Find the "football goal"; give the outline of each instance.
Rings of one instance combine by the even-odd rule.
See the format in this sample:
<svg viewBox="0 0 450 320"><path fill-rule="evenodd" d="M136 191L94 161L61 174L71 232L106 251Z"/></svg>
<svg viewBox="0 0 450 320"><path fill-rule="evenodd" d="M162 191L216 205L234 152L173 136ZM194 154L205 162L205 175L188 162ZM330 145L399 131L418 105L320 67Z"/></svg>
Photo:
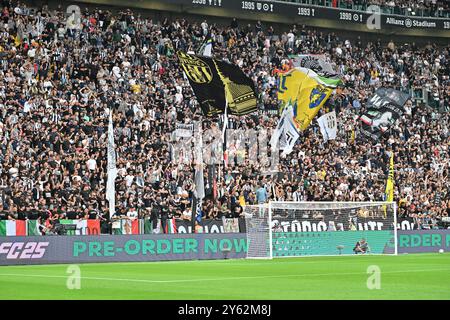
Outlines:
<svg viewBox="0 0 450 320"><path fill-rule="evenodd" d="M262 205L249 205L244 207L248 248L247 253L247 258L253 258L270 259L274 257L290 257L328 255L387 254L397 254L397 229L396 206L395 202L287 202L272 202Z"/></svg>

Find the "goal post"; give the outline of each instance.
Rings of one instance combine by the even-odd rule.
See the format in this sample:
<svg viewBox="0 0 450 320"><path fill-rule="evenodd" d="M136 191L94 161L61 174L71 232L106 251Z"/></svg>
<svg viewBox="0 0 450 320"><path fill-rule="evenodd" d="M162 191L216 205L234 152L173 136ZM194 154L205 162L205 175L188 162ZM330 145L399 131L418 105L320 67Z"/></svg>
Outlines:
<svg viewBox="0 0 450 320"><path fill-rule="evenodd" d="M271 224L272 218L271 214L272 214L270 203L268 204L264 204L244 207L245 221L247 240L247 258L258 259L271 259L273 256L272 235Z"/></svg>
<svg viewBox="0 0 450 320"><path fill-rule="evenodd" d="M395 202L301 202L277 201L262 205L249 205L244 208L248 248L247 253L247 258L261 258L311 256L326 255L388 254L397 254L397 208Z"/></svg>

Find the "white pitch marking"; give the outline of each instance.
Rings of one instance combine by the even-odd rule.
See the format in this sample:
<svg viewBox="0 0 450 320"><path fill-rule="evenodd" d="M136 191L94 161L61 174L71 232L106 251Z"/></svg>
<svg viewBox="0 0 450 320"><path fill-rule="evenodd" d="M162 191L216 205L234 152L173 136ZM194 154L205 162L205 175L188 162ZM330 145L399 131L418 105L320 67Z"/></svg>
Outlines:
<svg viewBox="0 0 450 320"><path fill-rule="evenodd" d="M81 280L98 280L113 281L132 282L155 283L177 283L188 282L211 281L236 280L257 279L277 278L294 277L328 276L345 275L366 275L366 272L356 272L352 273L332 273L310 274L281 275L256 276L252 277L233 277L215 278L193 279L164 280L133 279L117 278L95 277L82 277ZM26 274L8 273L0 274L0 276L30 277L45 278L67 278L67 276L52 275ZM407 273L420 272L445 271L450 271L450 269L424 269L422 270L411 270L391 271L387 271L381 272L384 274Z"/></svg>

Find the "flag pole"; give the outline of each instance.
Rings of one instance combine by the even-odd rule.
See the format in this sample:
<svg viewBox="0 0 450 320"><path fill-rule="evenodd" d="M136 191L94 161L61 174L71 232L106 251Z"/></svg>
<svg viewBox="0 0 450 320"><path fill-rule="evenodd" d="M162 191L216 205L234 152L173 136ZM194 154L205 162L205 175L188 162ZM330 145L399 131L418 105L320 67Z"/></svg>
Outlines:
<svg viewBox="0 0 450 320"><path fill-rule="evenodd" d="M228 108L228 102L225 96L225 106L223 124L222 131L223 153L222 157L223 165L222 171L223 169L223 178L225 182L226 169L228 166L229 158L228 160L227 141L226 136L226 132L228 125L228 112L227 114ZM226 155L226 161L225 158L225 153Z"/></svg>
<svg viewBox="0 0 450 320"><path fill-rule="evenodd" d="M193 180L194 184L193 197L192 205L191 222L191 233L195 233L195 227L197 203L198 199L197 196L196 175L196 170L198 158L198 145L197 145L199 142L197 138L198 138L198 122L194 122L194 148L193 169ZM200 121L200 125L201 127L201 123Z"/></svg>

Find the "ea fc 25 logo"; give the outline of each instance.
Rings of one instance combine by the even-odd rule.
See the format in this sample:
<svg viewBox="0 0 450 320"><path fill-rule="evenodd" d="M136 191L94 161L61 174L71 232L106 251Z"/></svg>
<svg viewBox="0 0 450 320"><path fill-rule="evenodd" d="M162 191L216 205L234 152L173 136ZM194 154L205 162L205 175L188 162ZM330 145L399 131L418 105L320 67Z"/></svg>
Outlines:
<svg viewBox="0 0 450 320"><path fill-rule="evenodd" d="M0 260L3 259L2 255L5 255L5 258L9 260L12 259L39 259L43 257L50 242L29 242L2 242L0 245Z"/></svg>
<svg viewBox="0 0 450 320"><path fill-rule="evenodd" d="M212 72L209 66L203 61L197 57L180 52L178 52L178 56L182 67L187 77L192 81L196 83L203 84L211 82L213 77Z"/></svg>

